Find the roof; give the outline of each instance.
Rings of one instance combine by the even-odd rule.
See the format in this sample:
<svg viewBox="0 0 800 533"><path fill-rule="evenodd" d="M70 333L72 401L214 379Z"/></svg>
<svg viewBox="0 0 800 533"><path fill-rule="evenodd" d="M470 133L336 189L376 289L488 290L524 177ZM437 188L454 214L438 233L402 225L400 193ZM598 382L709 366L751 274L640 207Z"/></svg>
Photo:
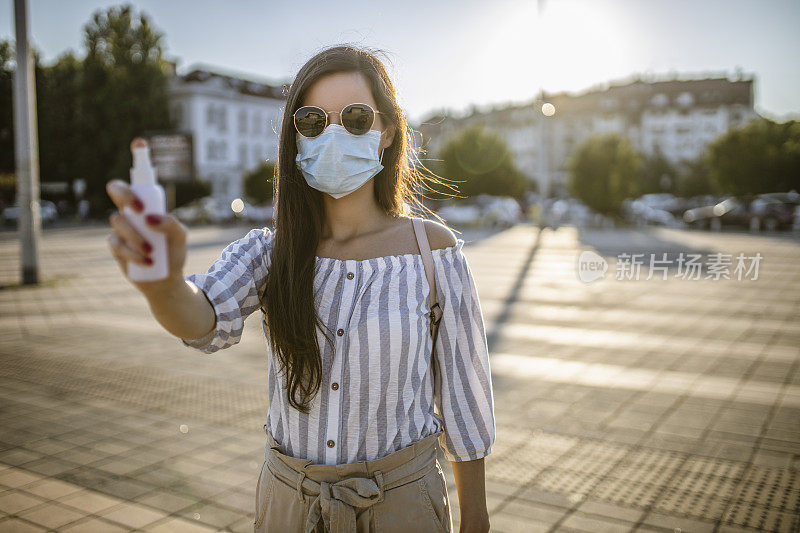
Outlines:
<svg viewBox="0 0 800 533"><path fill-rule="evenodd" d="M271 85L261 82L203 69L195 69L184 75L177 76L183 83L206 82L213 79L217 80L225 86L242 94L269 98L282 99L286 99L285 90L289 84L284 84L280 86Z"/></svg>
<svg viewBox="0 0 800 533"><path fill-rule="evenodd" d="M556 109L557 115L596 113L639 113L647 109L684 107L691 108L739 104L751 108L753 107L753 78L740 77L736 79L720 78L686 79L674 79L655 81L637 79L592 87L580 93L561 92L551 93L544 92L526 103L519 104L511 103L496 104L491 106L472 106L468 113L450 113L446 111L436 111L421 122L426 125L437 125L445 120L457 121L485 116L497 117L502 115L517 116L520 109L539 109L544 102L552 103ZM687 103L684 93L691 95ZM655 95L663 95L660 103Z"/></svg>

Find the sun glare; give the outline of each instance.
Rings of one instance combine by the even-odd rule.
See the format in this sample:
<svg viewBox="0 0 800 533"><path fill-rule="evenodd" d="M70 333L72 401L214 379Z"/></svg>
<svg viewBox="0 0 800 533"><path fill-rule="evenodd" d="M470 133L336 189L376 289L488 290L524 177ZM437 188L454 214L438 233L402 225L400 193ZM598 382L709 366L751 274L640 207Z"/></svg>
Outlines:
<svg viewBox="0 0 800 533"><path fill-rule="evenodd" d="M490 28L486 35L485 44L475 64L486 68L487 78L478 82L497 89L498 80L503 80L503 88L510 98L531 98L541 87L547 90L576 90L616 77L624 76L630 73L632 56L631 35L625 30L624 23L607 5L602 6L594 2L551 1L539 14L535 3L527 2L512 13L510 8Z"/></svg>

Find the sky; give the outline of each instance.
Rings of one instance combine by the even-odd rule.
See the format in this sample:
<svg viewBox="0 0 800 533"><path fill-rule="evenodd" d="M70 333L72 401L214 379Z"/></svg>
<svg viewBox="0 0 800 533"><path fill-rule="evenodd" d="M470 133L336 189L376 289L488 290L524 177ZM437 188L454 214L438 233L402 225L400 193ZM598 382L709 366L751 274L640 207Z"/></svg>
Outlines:
<svg viewBox="0 0 800 533"><path fill-rule="evenodd" d="M755 110L776 121L800 117L800 30L800 0L530 0L274 1L140 0L129 2L148 15L165 37L166 56L178 60L179 74L196 65L274 83L289 81L309 57L324 48L341 42L385 50L382 58L395 84L400 102L414 124L436 110L447 109L452 114L466 113L472 104L482 107L531 100L540 90L578 92L639 74L660 77L734 76L736 69L755 76ZM47 64L69 49L82 56L82 28L95 10L122 3L100 0L29 0L32 40ZM0 0L0 39L13 39L13 0Z"/></svg>

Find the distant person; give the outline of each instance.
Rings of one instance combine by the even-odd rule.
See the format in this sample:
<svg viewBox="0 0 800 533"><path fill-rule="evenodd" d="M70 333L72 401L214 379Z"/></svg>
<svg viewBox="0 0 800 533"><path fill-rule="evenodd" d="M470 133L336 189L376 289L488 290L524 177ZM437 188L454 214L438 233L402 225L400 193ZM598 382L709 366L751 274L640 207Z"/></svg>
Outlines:
<svg viewBox="0 0 800 533"><path fill-rule="evenodd" d="M145 295L156 319L185 345L210 354L240 342L245 318L261 308L267 344L270 401L266 422L265 457L256 488L254 529L258 531L297 532L334 528L338 531L417 532L451 531L450 501L436 451L440 445L453 468L459 496L462 531L486 532L490 529L484 487L484 457L491 452L495 437L494 403L484 322L474 280L462 249L464 243L445 225L404 215L419 179L407 161L407 123L384 65L369 51L341 45L315 55L301 68L289 90L281 128L277 176L280 199L275 208L275 228L258 228L228 245L206 272L184 276L187 230L174 216L149 217L151 227L167 234L171 272L165 281L132 283ZM111 217L110 247L124 274L128 260L146 265L150 246L117 211ZM106 188L119 210L128 205L141 212L144 208L125 182L113 179ZM425 263L435 266L435 285L442 313L435 342L429 328L435 305L429 305ZM421 253L430 242L431 263Z"/></svg>
<svg viewBox="0 0 800 533"><path fill-rule="evenodd" d="M90 203L88 199L81 199L78 204L78 215L80 220L83 221L87 220L89 215L90 209Z"/></svg>

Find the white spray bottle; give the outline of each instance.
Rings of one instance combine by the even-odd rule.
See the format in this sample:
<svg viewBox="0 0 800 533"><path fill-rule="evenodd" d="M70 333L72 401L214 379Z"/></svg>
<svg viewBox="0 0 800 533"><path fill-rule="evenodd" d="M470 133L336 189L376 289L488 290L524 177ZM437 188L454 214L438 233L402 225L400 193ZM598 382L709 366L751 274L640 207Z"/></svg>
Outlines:
<svg viewBox="0 0 800 533"><path fill-rule="evenodd" d="M156 181L156 172L150 161L150 151L146 141L137 137L131 144L131 148L133 156L133 165L130 170L131 190L144 204L144 210L139 214L129 205L124 206L123 213L128 221L153 248L150 255L153 262L150 266L128 261L127 270L128 277L133 281L154 281L165 279L169 274L166 235L149 227L145 220L146 215L151 214L166 215L166 197L164 189Z"/></svg>

